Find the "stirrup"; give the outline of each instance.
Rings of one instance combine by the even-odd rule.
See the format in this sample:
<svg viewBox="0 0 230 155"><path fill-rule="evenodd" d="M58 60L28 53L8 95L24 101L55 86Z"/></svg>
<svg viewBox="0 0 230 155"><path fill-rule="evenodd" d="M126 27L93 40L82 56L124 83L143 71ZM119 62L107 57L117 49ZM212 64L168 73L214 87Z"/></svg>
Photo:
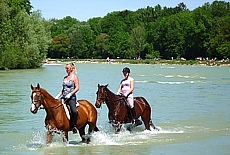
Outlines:
<svg viewBox="0 0 230 155"><path fill-rule="evenodd" d="M75 134L77 133L77 128L75 127L74 126L72 130L74 135Z"/></svg>

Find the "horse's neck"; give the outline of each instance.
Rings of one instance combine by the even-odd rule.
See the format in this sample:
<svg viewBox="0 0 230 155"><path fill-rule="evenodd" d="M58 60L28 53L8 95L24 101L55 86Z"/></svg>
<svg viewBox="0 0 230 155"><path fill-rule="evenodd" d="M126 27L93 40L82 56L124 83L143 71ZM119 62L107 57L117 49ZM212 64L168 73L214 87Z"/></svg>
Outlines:
<svg viewBox="0 0 230 155"><path fill-rule="evenodd" d="M116 95L108 89L107 90L107 100L106 105L107 103L108 108L113 108L115 106L116 102L116 101L120 99L120 97Z"/></svg>
<svg viewBox="0 0 230 155"><path fill-rule="evenodd" d="M43 103L44 105L43 106L48 108L51 107L58 105L57 104L57 103L56 99L51 96L46 90L42 89L41 90L43 97L44 102Z"/></svg>
<svg viewBox="0 0 230 155"><path fill-rule="evenodd" d="M116 97L116 95L108 89L106 90L107 92L107 100L109 100L110 101L115 99Z"/></svg>

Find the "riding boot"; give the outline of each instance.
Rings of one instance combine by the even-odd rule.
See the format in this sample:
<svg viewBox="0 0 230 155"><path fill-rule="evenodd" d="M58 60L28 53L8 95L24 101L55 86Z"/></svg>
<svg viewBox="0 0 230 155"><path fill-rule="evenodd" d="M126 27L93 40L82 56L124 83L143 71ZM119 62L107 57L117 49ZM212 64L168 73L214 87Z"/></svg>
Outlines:
<svg viewBox="0 0 230 155"><path fill-rule="evenodd" d="M134 120L134 125L137 126L142 124L142 122L136 117L136 113L135 108L131 108L131 112Z"/></svg>
<svg viewBox="0 0 230 155"><path fill-rule="evenodd" d="M78 113L73 113L72 115L73 127L72 132L73 130L73 134L77 133L77 129L76 125L77 123L77 119Z"/></svg>

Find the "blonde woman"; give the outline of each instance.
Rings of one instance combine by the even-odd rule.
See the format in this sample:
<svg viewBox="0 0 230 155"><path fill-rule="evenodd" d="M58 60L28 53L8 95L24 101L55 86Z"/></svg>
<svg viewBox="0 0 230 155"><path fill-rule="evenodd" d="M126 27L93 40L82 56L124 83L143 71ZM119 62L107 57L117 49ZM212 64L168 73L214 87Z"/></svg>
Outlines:
<svg viewBox="0 0 230 155"><path fill-rule="evenodd" d="M77 122L78 112L76 108L77 100L76 94L79 90L80 89L80 85L78 77L73 73L77 73L76 68L77 67L73 64L75 63L69 63L65 65L65 67L67 75L64 77L61 91L60 92L55 98L56 99L61 98L65 99L65 103L69 105L71 110L72 114L71 118L73 126L73 133L77 133L77 128L76 126Z"/></svg>

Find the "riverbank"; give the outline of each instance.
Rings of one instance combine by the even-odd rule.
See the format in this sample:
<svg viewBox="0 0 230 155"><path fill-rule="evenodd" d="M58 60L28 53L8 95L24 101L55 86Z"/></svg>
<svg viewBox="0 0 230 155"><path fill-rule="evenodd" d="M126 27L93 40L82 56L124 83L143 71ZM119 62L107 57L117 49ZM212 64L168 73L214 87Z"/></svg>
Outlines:
<svg viewBox="0 0 230 155"><path fill-rule="evenodd" d="M180 65L190 65L207 66L230 66L230 62L229 61L213 60L167 60L163 59L159 60L152 60L148 59L142 60L121 59L110 59L109 61L105 59L67 59L49 59L48 62L48 64L57 63L69 62L69 61L77 63L121 63L126 64L124 63L131 64L156 64L173 65L173 64Z"/></svg>

